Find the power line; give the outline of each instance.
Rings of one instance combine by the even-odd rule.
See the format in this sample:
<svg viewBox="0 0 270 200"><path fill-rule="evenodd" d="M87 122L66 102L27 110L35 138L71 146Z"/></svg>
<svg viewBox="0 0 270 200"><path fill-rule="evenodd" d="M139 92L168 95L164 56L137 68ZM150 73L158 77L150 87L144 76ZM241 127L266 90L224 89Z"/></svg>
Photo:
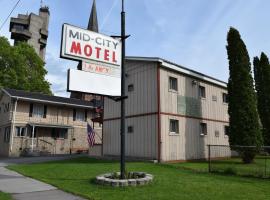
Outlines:
<svg viewBox="0 0 270 200"><path fill-rule="evenodd" d="M18 5L21 0L18 0L17 3L16 3L11 11L8 16L2 24L0 28L0 30L1 30L11 15L15 9Z"/></svg>

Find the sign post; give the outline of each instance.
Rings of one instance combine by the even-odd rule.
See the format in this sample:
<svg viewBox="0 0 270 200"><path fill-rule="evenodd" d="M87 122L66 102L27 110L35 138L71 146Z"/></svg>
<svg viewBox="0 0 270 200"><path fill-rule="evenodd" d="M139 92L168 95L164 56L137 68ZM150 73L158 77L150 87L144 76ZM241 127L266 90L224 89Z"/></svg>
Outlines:
<svg viewBox="0 0 270 200"><path fill-rule="evenodd" d="M125 95L126 97L125 90L125 42L126 38L125 27L125 17L124 4L124 0L122 0L122 4L121 21L121 33L122 47L122 51L121 76L121 98L122 96L121 103L121 168L120 166L121 170L120 173L121 179L125 179Z"/></svg>

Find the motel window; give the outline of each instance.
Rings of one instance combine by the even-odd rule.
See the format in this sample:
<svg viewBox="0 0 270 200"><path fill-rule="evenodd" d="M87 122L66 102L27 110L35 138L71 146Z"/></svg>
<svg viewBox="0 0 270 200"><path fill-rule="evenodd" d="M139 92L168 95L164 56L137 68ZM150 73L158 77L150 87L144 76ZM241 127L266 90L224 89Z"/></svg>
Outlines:
<svg viewBox="0 0 270 200"><path fill-rule="evenodd" d="M24 127L16 127L16 136L18 137L22 137L26 136L26 128Z"/></svg>
<svg viewBox="0 0 270 200"><path fill-rule="evenodd" d="M203 86L199 86L199 97L202 98L206 98L206 96L205 87Z"/></svg>
<svg viewBox="0 0 270 200"><path fill-rule="evenodd" d="M61 129L57 129L56 128L52 129L52 138L59 139L68 139L68 129L63 129L65 128Z"/></svg>
<svg viewBox="0 0 270 200"><path fill-rule="evenodd" d="M126 132L131 133L135 132L134 131L134 130L133 126L128 126L128 131Z"/></svg>
<svg viewBox="0 0 270 200"><path fill-rule="evenodd" d="M134 86L135 85L131 84L129 85L128 86L128 92L130 92L134 91Z"/></svg>
<svg viewBox="0 0 270 200"><path fill-rule="evenodd" d="M216 130L215 133L215 137L219 137L220 134L218 130Z"/></svg>
<svg viewBox="0 0 270 200"><path fill-rule="evenodd" d="M175 91L179 90L178 89L177 78L171 77L169 77L169 89Z"/></svg>
<svg viewBox="0 0 270 200"><path fill-rule="evenodd" d="M5 143L9 143L10 139L10 127L6 127L5 129L4 136L4 141Z"/></svg>
<svg viewBox="0 0 270 200"><path fill-rule="evenodd" d="M228 94L226 93L222 93L223 99L223 103L228 103Z"/></svg>
<svg viewBox="0 0 270 200"><path fill-rule="evenodd" d="M224 126L224 134L225 136L229 136L229 126Z"/></svg>
<svg viewBox="0 0 270 200"><path fill-rule="evenodd" d="M170 128L169 126L170 130L170 133L173 133L178 134L179 132L179 121L178 120L170 119Z"/></svg>
<svg viewBox="0 0 270 200"><path fill-rule="evenodd" d="M207 135L207 124L205 123L200 123L200 135Z"/></svg>

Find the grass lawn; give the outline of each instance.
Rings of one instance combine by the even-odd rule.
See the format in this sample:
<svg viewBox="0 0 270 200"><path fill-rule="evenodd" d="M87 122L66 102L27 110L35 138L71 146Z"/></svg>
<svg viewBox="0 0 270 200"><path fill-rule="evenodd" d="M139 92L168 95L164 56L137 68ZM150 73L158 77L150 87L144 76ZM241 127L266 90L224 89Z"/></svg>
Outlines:
<svg viewBox="0 0 270 200"><path fill-rule="evenodd" d="M114 172L119 170L119 162L102 161L86 158L72 159L74 160L51 162L39 164L10 166L9 168L23 174L43 181L51 184L59 188L72 193L80 195L89 199L120 200L193 200L199 199L202 200L216 199L221 200L230 199L249 200L253 199L260 200L270 199L270 181L261 179L239 177L235 176L227 176L203 173L197 173L193 171L181 169L176 166L168 165L138 162L127 163L127 169L130 171L144 171L155 175L154 182L150 185L131 188L112 188L108 186L98 186L93 183L95 176L108 172Z"/></svg>
<svg viewBox="0 0 270 200"><path fill-rule="evenodd" d="M265 159L265 157L256 157L256 158L253 163L249 164L243 164L242 160L239 158L233 158L221 160L215 160L211 161L211 170L214 172L218 172L243 176L265 177L269 178L270 176L270 158ZM208 172L208 162L206 161L193 161L195 162L180 163L172 164L173 166L177 166L177 167L189 169L201 172ZM265 164L266 166L266 172L265 169Z"/></svg>
<svg viewBox="0 0 270 200"><path fill-rule="evenodd" d="M0 200L12 200L11 196L8 194L1 192L0 193Z"/></svg>

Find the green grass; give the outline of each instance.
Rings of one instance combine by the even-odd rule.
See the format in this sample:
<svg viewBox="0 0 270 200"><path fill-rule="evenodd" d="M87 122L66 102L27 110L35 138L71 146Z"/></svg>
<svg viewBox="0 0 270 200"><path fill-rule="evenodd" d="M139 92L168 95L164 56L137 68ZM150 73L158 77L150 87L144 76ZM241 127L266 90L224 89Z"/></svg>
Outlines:
<svg viewBox="0 0 270 200"><path fill-rule="evenodd" d="M242 176L261 177L270 178L270 158L265 159L265 157L256 157L256 158L253 163L249 164L243 164L242 160L239 158L233 158L221 160L215 160L211 161L211 171L216 172L225 173L229 174L229 173ZM195 171L204 172L208 172L208 162L206 161L193 161L195 162L179 163L173 164L171 165L179 167L181 168L190 169ZM266 172L265 169L265 163L266 165Z"/></svg>
<svg viewBox="0 0 270 200"><path fill-rule="evenodd" d="M0 193L0 200L12 200L11 196L8 194L1 192Z"/></svg>
<svg viewBox="0 0 270 200"><path fill-rule="evenodd" d="M112 188L108 186L99 186L93 183L94 179L97 175L109 172L114 172L119 170L119 162L102 161L86 158L79 158L67 161L62 161L39 164L10 166L9 168L14 170L27 176L35 178L51 184L63 190L80 195L89 199L120 200L194 200L198 199L203 200L215 199L222 200L228 199L243 200L241 199L250 200L260 200L270 199L270 181L261 179L239 177L235 176L226 176L214 174L202 173L197 173L193 171L181 169L176 166L168 165L138 162L127 163L127 169L130 171L144 171L153 174L155 177L153 183L149 185L130 188Z"/></svg>

